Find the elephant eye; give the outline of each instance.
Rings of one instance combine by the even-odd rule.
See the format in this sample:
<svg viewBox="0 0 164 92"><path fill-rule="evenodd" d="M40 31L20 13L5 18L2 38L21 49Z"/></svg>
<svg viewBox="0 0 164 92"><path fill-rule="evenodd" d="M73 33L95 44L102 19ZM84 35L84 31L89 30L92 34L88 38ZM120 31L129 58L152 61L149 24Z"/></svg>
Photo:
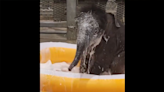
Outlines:
<svg viewBox="0 0 164 92"><path fill-rule="evenodd" d="M98 34L99 31L97 30L95 30L94 34Z"/></svg>
<svg viewBox="0 0 164 92"><path fill-rule="evenodd" d="M94 34L94 36L97 36L98 32L99 31L95 31Z"/></svg>

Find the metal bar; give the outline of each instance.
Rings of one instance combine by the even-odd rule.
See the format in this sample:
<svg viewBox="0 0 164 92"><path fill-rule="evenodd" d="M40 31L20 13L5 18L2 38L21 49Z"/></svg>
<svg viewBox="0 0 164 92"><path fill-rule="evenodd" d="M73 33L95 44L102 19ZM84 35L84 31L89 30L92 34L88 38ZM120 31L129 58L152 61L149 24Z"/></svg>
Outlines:
<svg viewBox="0 0 164 92"><path fill-rule="evenodd" d="M67 27L67 23L65 22L52 22L50 23L46 22L48 23L44 22L40 22L40 27L61 27L59 28L64 27L66 28Z"/></svg>
<svg viewBox="0 0 164 92"><path fill-rule="evenodd" d="M56 31L52 32L40 32L40 34L66 34L68 32L66 31Z"/></svg>
<svg viewBox="0 0 164 92"><path fill-rule="evenodd" d="M75 25L75 20L74 20L76 16L76 6L77 0L67 0L67 39L70 40L75 40L76 38L76 32L75 28L73 28L77 25ZM69 27L71 26L75 26L73 27Z"/></svg>
<svg viewBox="0 0 164 92"><path fill-rule="evenodd" d="M40 38L40 42L47 42L51 41L56 42L66 42L68 40L66 38L60 39L51 39L45 38L47 39L43 38Z"/></svg>

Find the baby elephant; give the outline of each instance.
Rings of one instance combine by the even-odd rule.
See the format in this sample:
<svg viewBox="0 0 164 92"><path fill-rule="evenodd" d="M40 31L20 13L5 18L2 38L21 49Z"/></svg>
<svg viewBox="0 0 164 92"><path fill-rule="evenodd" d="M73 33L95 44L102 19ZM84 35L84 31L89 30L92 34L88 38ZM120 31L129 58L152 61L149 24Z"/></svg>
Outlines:
<svg viewBox="0 0 164 92"><path fill-rule="evenodd" d="M115 18L113 14L106 14L104 10L93 5L90 5L92 6L82 8L80 15L76 18L77 26L77 49L75 57L68 70L71 71L74 66L76 66L80 59L81 59L80 68L80 73L94 74L98 75L109 74L121 74L125 73L125 30L124 26L120 22L115 20ZM115 22L119 22L119 26L117 26Z"/></svg>

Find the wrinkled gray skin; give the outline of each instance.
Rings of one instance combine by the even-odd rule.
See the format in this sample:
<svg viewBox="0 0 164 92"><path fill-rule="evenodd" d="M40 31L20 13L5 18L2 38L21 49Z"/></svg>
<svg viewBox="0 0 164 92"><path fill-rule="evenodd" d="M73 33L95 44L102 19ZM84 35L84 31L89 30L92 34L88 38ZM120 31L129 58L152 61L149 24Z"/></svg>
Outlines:
<svg viewBox="0 0 164 92"><path fill-rule="evenodd" d="M115 16L112 14L111 13L107 14L102 10L99 8L98 8L91 6L90 8L88 7L84 8L80 15L78 16L77 21L77 49L75 57L72 63L69 68L69 70L70 72L72 68L77 65L80 59L81 59L80 68L80 73L85 73L90 74L101 75L120 74L125 74L125 36L124 38L125 32L125 26L123 25L118 21L118 22L120 26L117 26L115 22L116 22ZM103 40L101 39L104 38Z"/></svg>
<svg viewBox="0 0 164 92"><path fill-rule="evenodd" d="M94 55L94 50L95 48L100 42L104 33L104 30L100 29L99 25L97 21L94 16L93 17L92 11L87 11L89 12L82 12L76 20L77 24L77 49L75 57L68 70L71 71L73 67L77 65L80 59L81 59L82 63L81 61L80 73L89 73L89 70L90 66L85 66L88 65L92 65L90 64L84 64L86 63L90 63L93 53ZM85 62L86 58L90 59L89 60L88 62ZM86 56L89 55L89 57ZM87 67L88 69L88 70L86 69Z"/></svg>

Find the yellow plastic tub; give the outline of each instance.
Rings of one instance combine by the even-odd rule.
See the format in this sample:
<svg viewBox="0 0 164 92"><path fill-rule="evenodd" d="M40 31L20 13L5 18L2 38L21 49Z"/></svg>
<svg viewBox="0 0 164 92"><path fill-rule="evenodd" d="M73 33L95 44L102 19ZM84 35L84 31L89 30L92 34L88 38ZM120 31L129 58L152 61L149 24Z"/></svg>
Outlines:
<svg viewBox="0 0 164 92"><path fill-rule="evenodd" d="M125 92L125 76L124 74L116 75L100 75L102 76L85 74L76 73L64 72L54 71L50 70L40 69L40 91L43 92ZM51 60L52 63L61 62L66 61L64 62L71 63L74 58L76 50L76 46L75 44L71 44L58 42L46 42L44 43L40 43L40 48L41 52L40 57L40 63L44 63L48 61L49 60Z"/></svg>

